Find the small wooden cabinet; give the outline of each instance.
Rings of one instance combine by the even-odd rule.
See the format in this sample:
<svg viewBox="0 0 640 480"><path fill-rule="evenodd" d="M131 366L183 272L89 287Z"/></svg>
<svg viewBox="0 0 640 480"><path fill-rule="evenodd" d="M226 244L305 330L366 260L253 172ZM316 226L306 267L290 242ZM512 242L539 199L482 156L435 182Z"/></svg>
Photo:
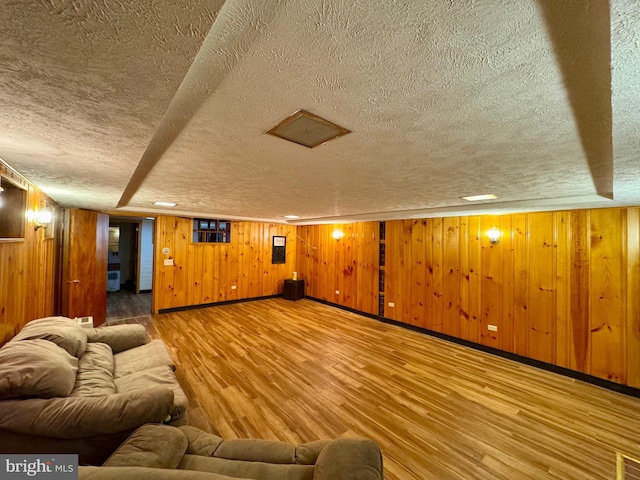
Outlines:
<svg viewBox="0 0 640 480"><path fill-rule="evenodd" d="M293 300L295 301L304 298L305 294L305 281L302 279L292 280L294 279L288 279L284 281L284 298L288 300Z"/></svg>

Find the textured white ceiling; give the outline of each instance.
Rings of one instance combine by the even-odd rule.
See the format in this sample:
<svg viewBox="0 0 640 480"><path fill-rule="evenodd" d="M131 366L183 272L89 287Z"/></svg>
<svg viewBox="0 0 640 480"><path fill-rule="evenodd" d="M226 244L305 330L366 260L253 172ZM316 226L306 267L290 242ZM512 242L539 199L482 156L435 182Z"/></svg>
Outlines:
<svg viewBox="0 0 640 480"><path fill-rule="evenodd" d="M0 157L64 205L101 209L114 207L214 20L222 1L176 2L169 0L156 0L150 2L72 0L32 1L2 0L0 4L0 116Z"/></svg>
<svg viewBox="0 0 640 480"><path fill-rule="evenodd" d="M145 5L85 0L33 4L6 0L0 4L0 64L10 66L0 72L0 117L6 129L0 136L0 156L64 205L107 210L160 211L151 204L158 199L179 203L173 211L180 214L282 221L285 214L301 215L301 222L402 218L428 215L640 204L640 15L635 0L578 0L561 2L524 0L461 2L436 1L370 2L350 0L238 0L178 3L155 1ZM349 129L352 133L312 150L263 133L301 107ZM494 192L500 198L486 205L470 207L460 196Z"/></svg>

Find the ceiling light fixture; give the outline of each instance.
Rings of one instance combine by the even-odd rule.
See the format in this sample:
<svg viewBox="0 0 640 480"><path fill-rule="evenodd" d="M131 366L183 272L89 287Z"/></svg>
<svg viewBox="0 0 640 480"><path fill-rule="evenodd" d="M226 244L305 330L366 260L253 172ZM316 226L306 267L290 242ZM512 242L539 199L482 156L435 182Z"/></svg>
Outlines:
<svg viewBox="0 0 640 480"><path fill-rule="evenodd" d="M157 201L153 203L155 206L170 207L174 207L178 204L175 203L162 201Z"/></svg>
<svg viewBox="0 0 640 480"><path fill-rule="evenodd" d="M482 194L480 195L467 196L461 197L464 199L470 202L480 201L485 200L491 200L499 198L496 195L492 194Z"/></svg>
<svg viewBox="0 0 640 480"><path fill-rule="evenodd" d="M285 215L284 218L287 219L291 220L300 219L300 216L294 215Z"/></svg>
<svg viewBox="0 0 640 480"><path fill-rule="evenodd" d="M344 135L350 133L350 130L339 126L329 121L304 110L299 110L265 133L311 148L313 148Z"/></svg>

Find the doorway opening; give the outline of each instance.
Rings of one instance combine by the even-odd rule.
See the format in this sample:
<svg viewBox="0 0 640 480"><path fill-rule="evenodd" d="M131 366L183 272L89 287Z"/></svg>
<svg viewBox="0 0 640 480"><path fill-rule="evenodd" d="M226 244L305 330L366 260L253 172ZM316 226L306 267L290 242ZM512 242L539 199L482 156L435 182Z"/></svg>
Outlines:
<svg viewBox="0 0 640 480"><path fill-rule="evenodd" d="M109 223L109 234L107 270L107 323L127 319L151 315L151 298L153 285L154 231L154 219L150 217L121 217L111 216Z"/></svg>

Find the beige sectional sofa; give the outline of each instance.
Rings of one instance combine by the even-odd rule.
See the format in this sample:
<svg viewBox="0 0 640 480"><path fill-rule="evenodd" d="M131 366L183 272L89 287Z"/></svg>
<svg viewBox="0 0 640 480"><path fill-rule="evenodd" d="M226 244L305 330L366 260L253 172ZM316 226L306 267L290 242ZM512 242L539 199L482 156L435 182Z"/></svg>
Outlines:
<svg viewBox="0 0 640 480"><path fill-rule="evenodd" d="M174 427L159 425L145 425L135 431L101 467L79 467L79 480L267 480L383 480L382 456L378 445L370 439L349 438L326 441L321 440L299 445L272 441L244 439L225 440L215 435L207 433L190 426Z"/></svg>
<svg viewBox="0 0 640 480"><path fill-rule="evenodd" d="M162 340L150 340L143 325L122 325L85 329L72 319L61 317L49 317L30 322L9 342L0 349L0 453L78 453L82 464L100 465L136 427L147 423L170 422L177 425L186 423L187 399L175 376L175 366Z"/></svg>

